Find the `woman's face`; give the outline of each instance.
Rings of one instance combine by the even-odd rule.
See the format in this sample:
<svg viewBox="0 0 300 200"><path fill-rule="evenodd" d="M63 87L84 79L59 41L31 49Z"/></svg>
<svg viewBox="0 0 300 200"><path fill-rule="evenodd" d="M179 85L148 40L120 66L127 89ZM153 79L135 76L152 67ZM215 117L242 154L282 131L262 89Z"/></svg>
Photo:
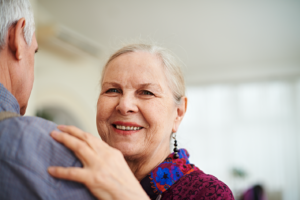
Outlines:
<svg viewBox="0 0 300 200"><path fill-rule="evenodd" d="M106 69L102 83L102 88L97 105L97 127L101 138L111 146L118 149L129 159L148 158L157 154L165 156L169 154L169 146L170 134L177 131L180 122L184 114L180 110L180 106L176 106L170 89L168 86L166 78L164 74L161 62L156 56L146 52L135 52L121 55L110 62Z"/></svg>

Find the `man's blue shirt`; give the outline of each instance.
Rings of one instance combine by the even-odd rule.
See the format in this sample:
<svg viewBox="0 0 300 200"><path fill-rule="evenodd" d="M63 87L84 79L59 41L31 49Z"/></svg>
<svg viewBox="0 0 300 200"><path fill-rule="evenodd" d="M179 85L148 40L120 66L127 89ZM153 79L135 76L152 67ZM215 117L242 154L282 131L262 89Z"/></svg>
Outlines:
<svg viewBox="0 0 300 200"><path fill-rule="evenodd" d="M61 199L63 200L70 199L74 200L79 199L84 200L95 199L90 193L84 185L69 181L61 180L51 177L46 170L50 166L61 166L70 167L74 166L81 167L81 163L71 151L55 141L50 136L50 132L56 128L56 124L40 118L27 116L25 117L16 117L0 121L0 199L10 200L11 199L43 199L52 200ZM13 95L0 83L0 112L8 111L20 114L19 104Z"/></svg>

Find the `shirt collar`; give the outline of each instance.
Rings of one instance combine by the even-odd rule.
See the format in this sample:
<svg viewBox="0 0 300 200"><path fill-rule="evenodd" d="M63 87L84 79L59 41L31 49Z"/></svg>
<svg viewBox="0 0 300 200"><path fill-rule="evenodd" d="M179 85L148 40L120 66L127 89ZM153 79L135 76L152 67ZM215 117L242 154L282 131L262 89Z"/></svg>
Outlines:
<svg viewBox="0 0 300 200"><path fill-rule="evenodd" d="M184 149L179 149L179 157L178 159L174 159L174 153L170 154L167 158L152 171L143 179L141 180L140 184L141 184L143 188L151 199L155 199L158 195L162 193L168 189L178 180L182 177L194 171L198 171L199 169L192 164L190 164L188 160L189 156L188 152Z"/></svg>
<svg viewBox="0 0 300 200"><path fill-rule="evenodd" d="M20 108L18 102L14 96L0 83L0 112L6 111L13 112L19 114L20 114Z"/></svg>

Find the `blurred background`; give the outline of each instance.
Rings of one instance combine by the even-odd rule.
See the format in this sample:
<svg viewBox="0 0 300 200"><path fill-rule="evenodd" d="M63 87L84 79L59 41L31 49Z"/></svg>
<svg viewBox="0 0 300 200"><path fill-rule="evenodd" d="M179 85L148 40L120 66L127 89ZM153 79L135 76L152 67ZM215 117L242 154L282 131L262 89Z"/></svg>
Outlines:
<svg viewBox="0 0 300 200"><path fill-rule="evenodd" d="M71 124L98 136L95 122L97 98L100 90L99 83L102 68L108 56L123 44L141 40L155 42L170 49L181 59L187 87L187 95L189 99L188 110L177 136L179 147L187 149L191 155L191 162L207 173L212 174L230 186L237 200L248 189L257 184L263 187L269 200L300 200L300 1L204 1L154 0L150 1L130 0L123 1L119 0L31 0L35 14L39 51L36 56L35 71L35 82L27 114L43 117L59 124Z"/></svg>

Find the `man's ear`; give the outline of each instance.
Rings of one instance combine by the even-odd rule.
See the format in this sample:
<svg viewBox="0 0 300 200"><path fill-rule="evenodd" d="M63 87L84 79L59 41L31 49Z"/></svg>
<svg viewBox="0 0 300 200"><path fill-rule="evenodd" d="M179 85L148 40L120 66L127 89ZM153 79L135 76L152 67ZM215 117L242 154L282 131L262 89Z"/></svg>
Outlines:
<svg viewBox="0 0 300 200"><path fill-rule="evenodd" d="M181 100L181 104L177 106L177 116L176 116L172 130L173 133L177 132L177 131L182 120L186 112L187 108L187 97L183 96Z"/></svg>
<svg viewBox="0 0 300 200"><path fill-rule="evenodd" d="M9 31L8 42L9 47L13 53L14 53L17 60L21 60L22 58L23 50L26 44L26 42L24 36L24 30L26 22L25 18L22 18L17 21L17 22Z"/></svg>

